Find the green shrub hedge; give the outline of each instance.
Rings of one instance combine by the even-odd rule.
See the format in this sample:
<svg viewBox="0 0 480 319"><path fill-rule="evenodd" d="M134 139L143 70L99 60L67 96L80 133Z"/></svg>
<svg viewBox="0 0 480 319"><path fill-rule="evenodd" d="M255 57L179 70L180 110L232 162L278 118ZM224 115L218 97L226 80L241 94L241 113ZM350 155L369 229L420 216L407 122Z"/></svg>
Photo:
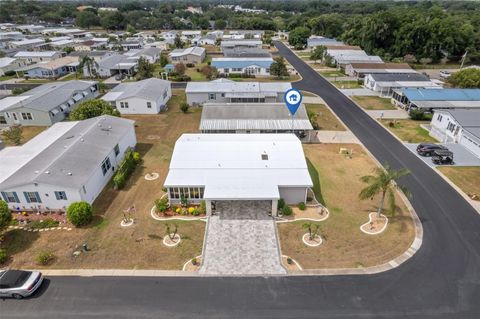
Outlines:
<svg viewBox="0 0 480 319"><path fill-rule="evenodd" d="M58 227L60 222L53 219L49 218L41 221L40 220L34 221L33 221L28 224L28 228L35 229L41 229L54 227Z"/></svg>
<svg viewBox="0 0 480 319"><path fill-rule="evenodd" d="M116 173L113 178L113 182L115 189L122 189L125 185L128 178L131 174L137 165L140 161L140 157L139 153L132 151L130 148L125 154L124 158L120 164Z"/></svg>
<svg viewBox="0 0 480 319"><path fill-rule="evenodd" d="M90 223L93 217L93 210L90 204L84 201L76 202L69 205L67 209L67 218L73 225L77 226L82 226Z"/></svg>

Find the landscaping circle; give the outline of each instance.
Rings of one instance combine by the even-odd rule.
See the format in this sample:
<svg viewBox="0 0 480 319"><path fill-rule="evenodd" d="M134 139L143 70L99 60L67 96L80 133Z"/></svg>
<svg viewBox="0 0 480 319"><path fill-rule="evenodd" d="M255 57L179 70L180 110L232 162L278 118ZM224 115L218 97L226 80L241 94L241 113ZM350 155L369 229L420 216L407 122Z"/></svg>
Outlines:
<svg viewBox="0 0 480 319"><path fill-rule="evenodd" d="M174 247L178 245L181 241L181 238L179 234L175 234L173 241L168 234L163 239L163 244L168 247Z"/></svg>
<svg viewBox="0 0 480 319"><path fill-rule="evenodd" d="M303 269L297 261L290 257L285 255L282 255L282 262L287 271L299 271L303 270Z"/></svg>
<svg viewBox="0 0 480 319"><path fill-rule="evenodd" d="M130 218L127 220L124 219L122 220L120 225L123 227L128 227L134 224L134 220L131 218Z"/></svg>
<svg viewBox="0 0 480 319"><path fill-rule="evenodd" d="M311 234L307 233L303 235L302 240L304 244L310 247L315 247L320 246L323 242L321 236L317 235L312 239L310 239L310 235Z"/></svg>
<svg viewBox="0 0 480 319"><path fill-rule="evenodd" d="M371 212L369 215L369 221L366 223L360 226L361 231L365 233L370 235L374 235L382 233L386 228L388 223L388 219L385 215L381 214L379 218L377 212Z"/></svg>
<svg viewBox="0 0 480 319"><path fill-rule="evenodd" d="M150 180L155 180L159 178L159 174L155 172L151 173L149 173L145 175L145 180L152 181Z"/></svg>
<svg viewBox="0 0 480 319"><path fill-rule="evenodd" d="M202 256L200 255L198 256L193 258L187 261L183 266L182 271L198 271L201 265L202 260Z"/></svg>

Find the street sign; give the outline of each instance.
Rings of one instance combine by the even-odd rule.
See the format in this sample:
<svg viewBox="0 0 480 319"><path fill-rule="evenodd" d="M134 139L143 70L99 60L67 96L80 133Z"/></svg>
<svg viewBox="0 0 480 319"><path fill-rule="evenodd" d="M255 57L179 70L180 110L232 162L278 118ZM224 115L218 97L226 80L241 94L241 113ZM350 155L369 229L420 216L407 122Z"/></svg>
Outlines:
<svg viewBox="0 0 480 319"><path fill-rule="evenodd" d="M284 93L284 100L288 109L289 109L290 113L293 117L297 111L302 101L302 95L299 90L293 89L291 89Z"/></svg>

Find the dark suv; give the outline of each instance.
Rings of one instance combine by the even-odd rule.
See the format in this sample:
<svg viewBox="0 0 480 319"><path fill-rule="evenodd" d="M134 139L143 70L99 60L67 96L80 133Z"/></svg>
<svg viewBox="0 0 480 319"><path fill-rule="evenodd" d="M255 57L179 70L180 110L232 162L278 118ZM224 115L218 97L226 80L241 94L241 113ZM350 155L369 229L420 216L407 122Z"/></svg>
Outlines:
<svg viewBox="0 0 480 319"><path fill-rule="evenodd" d="M432 156L434 151L439 150L448 150L448 148L444 146L436 144L419 144L416 149L418 154L422 156Z"/></svg>

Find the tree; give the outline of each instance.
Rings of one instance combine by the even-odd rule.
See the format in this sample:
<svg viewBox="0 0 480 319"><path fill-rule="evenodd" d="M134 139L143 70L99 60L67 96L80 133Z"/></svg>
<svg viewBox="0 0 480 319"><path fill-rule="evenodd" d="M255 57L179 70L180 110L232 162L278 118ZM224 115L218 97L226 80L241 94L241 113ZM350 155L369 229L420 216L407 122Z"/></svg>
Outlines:
<svg viewBox="0 0 480 319"><path fill-rule="evenodd" d="M68 206L67 211L67 218L71 223L77 227L85 225L91 222L93 215L93 211L92 206L88 203L84 201L74 202Z"/></svg>
<svg viewBox="0 0 480 319"><path fill-rule="evenodd" d="M226 28L227 24L227 22L226 21L222 19L217 19L219 20L215 20L215 28L217 29L224 30Z"/></svg>
<svg viewBox="0 0 480 319"><path fill-rule="evenodd" d="M174 69L175 67L175 72L179 75L183 75L185 74L186 66L182 63L176 63Z"/></svg>
<svg viewBox="0 0 480 319"><path fill-rule="evenodd" d="M169 223L166 223L165 226L166 235L170 238L171 241L174 241L177 235L178 229L178 225L176 224L174 224L174 230L172 231Z"/></svg>
<svg viewBox="0 0 480 319"><path fill-rule="evenodd" d="M461 88L480 88L480 69L472 68L465 68L450 75L447 81L454 87Z"/></svg>
<svg viewBox="0 0 480 319"><path fill-rule="evenodd" d="M325 56L326 48L325 46L316 46L313 51L312 51L310 56L310 60L314 60L316 64L317 59L318 60L323 60L324 56Z"/></svg>
<svg viewBox="0 0 480 319"><path fill-rule="evenodd" d="M165 54L161 54L160 57L160 63L161 67L165 67L169 62L169 61L166 55Z"/></svg>
<svg viewBox="0 0 480 319"><path fill-rule="evenodd" d="M174 47L177 48L183 48L184 43L183 42L181 39L179 34L177 34L174 40Z"/></svg>
<svg viewBox="0 0 480 319"><path fill-rule="evenodd" d="M307 222L302 225L302 228L307 229L309 234L309 240L312 241L319 236L320 232L320 225L318 224L314 224L311 222Z"/></svg>
<svg viewBox="0 0 480 319"><path fill-rule="evenodd" d="M138 60L138 70L136 76L137 80L140 80L153 77L153 73L155 69L155 66L149 62L146 58L142 57Z"/></svg>
<svg viewBox="0 0 480 319"><path fill-rule="evenodd" d="M270 73L278 78L289 75L288 72L285 61L283 57L277 57L273 60L275 61L270 65Z"/></svg>
<svg viewBox="0 0 480 319"><path fill-rule="evenodd" d="M3 131L2 134L3 138L7 141L14 145L19 145L21 144L23 129L20 125L13 125Z"/></svg>
<svg viewBox="0 0 480 319"><path fill-rule="evenodd" d="M121 12L117 11L111 11L113 12L108 12L104 15L101 18L101 25L104 29L109 30L117 30L124 29L125 25L125 18L123 14Z"/></svg>
<svg viewBox="0 0 480 319"><path fill-rule="evenodd" d="M202 66L201 73L209 80L215 79L218 74L217 69L214 67L208 65L205 65L203 68Z"/></svg>
<svg viewBox="0 0 480 319"><path fill-rule="evenodd" d="M131 34L133 34L137 33L137 31L135 27L133 25L129 24L128 26L127 24L127 27L126 31Z"/></svg>
<svg viewBox="0 0 480 319"><path fill-rule="evenodd" d="M180 110L185 114L188 113L189 107L188 103L184 102L182 102L180 106Z"/></svg>
<svg viewBox="0 0 480 319"><path fill-rule="evenodd" d="M103 115L121 116L120 115L119 111L106 101L98 99L94 99L86 101L81 103L70 113L69 118L71 120L77 121L91 118Z"/></svg>
<svg viewBox="0 0 480 319"><path fill-rule="evenodd" d="M87 54L82 60L80 63L78 69L80 70L84 70L82 69L86 68L88 73L88 77L96 77L97 73L96 72L96 66L98 66L98 65L94 59L89 57Z"/></svg>
<svg viewBox="0 0 480 319"><path fill-rule="evenodd" d="M82 28L86 28L88 29L93 26L99 26L100 24L100 20L98 16L93 12L89 10L83 10L85 11L77 12L75 22L78 27Z"/></svg>
<svg viewBox="0 0 480 319"><path fill-rule="evenodd" d="M63 49L63 53L64 52L68 55L76 50L72 47L64 47Z"/></svg>
<svg viewBox="0 0 480 319"><path fill-rule="evenodd" d="M0 233L9 225L12 218L11 212L6 202L2 200L0 200Z"/></svg>
<svg viewBox="0 0 480 319"><path fill-rule="evenodd" d="M311 30L306 27L297 27L289 33L289 44L295 47L295 49L302 49L306 46L307 42L307 38L308 39L310 35L310 31Z"/></svg>
<svg viewBox="0 0 480 319"><path fill-rule="evenodd" d="M396 184L397 179L410 173L408 170L404 169L396 170L392 169L389 165L385 165L385 169L378 167L374 169L374 175L367 175L360 178L361 182L370 184L360 191L359 198L363 200L368 199L372 199L376 194L381 194L381 196L377 211L379 218L382 212L386 196L388 196L388 201L390 213L393 215L395 212L395 191L398 189L404 192L407 196L411 196L409 190L404 186Z"/></svg>

